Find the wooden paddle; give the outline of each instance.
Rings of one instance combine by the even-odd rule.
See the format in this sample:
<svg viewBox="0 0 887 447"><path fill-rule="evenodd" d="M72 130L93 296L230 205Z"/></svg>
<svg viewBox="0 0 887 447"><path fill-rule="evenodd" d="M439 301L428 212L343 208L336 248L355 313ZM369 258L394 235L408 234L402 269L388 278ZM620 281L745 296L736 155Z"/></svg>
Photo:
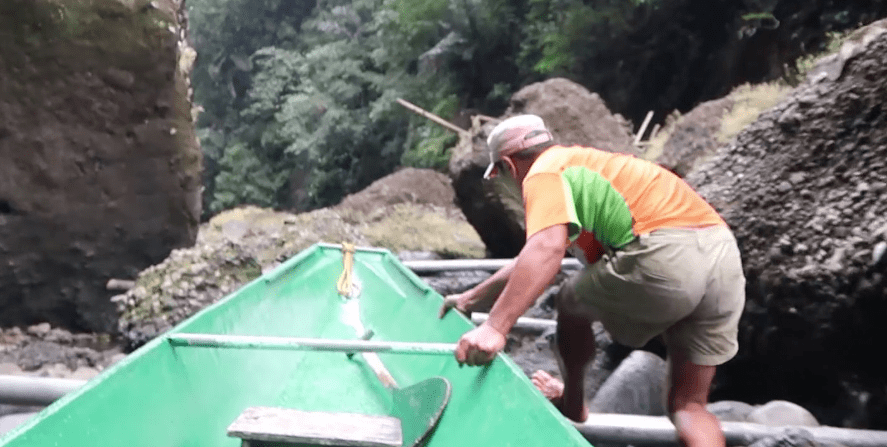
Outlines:
<svg viewBox="0 0 887 447"><path fill-rule="evenodd" d="M401 389L375 352L364 352L362 355L379 380L392 393L392 404L391 415L401 420L403 443L403 447L414 447L419 445L430 433L434 429L442 414L449 400L451 392L451 385L448 380L442 377L433 377Z"/></svg>

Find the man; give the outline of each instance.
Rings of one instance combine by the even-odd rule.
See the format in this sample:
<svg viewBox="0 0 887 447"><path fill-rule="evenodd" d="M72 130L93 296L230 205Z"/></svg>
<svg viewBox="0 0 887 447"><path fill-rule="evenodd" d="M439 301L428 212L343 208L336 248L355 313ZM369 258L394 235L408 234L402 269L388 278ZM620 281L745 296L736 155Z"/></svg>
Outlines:
<svg viewBox="0 0 887 447"><path fill-rule="evenodd" d="M485 179L507 170L521 187L526 213L526 243L516 259L470 291L446 299L440 315L453 307L465 312L494 301L488 321L463 335L454 354L458 362L476 366L490 362L505 345L505 337L516 321L530 307L556 275L568 248L589 265L570 279L557 295L557 351L564 383L539 370L532 381L570 420L583 421L588 417L583 385L587 364L594 358L596 347L591 322L600 321L617 342L639 348L661 333L668 349L669 376L667 408L683 446L722 446L726 443L717 419L705 409L716 366L730 360L737 351L737 324L744 305L744 279L736 241L721 216L680 178L655 164L624 154L610 153L591 148L557 146L538 115L522 115L508 119L496 126L487 141L492 157Z"/></svg>

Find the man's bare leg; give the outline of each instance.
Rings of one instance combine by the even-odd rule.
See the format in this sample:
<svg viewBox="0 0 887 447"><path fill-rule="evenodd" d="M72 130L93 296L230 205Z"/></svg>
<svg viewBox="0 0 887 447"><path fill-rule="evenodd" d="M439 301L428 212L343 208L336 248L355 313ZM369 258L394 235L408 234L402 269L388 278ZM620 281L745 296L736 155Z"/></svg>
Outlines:
<svg viewBox="0 0 887 447"><path fill-rule="evenodd" d="M537 388L558 407L564 416L578 422L584 422L588 416L588 410L585 400L584 383L587 366L594 358L596 350L596 344L590 318L578 315L572 315L559 308L556 334L561 374L565 378L563 383L543 371L537 371L532 377L532 381Z"/></svg>
<svg viewBox="0 0 887 447"><path fill-rule="evenodd" d="M726 445L724 435L717 418L706 409L711 384L715 374L716 367L693 364L682 355L673 355L670 349L669 356L670 369L669 373L670 381L667 404L668 411L676 426L681 445L689 447L722 447Z"/></svg>

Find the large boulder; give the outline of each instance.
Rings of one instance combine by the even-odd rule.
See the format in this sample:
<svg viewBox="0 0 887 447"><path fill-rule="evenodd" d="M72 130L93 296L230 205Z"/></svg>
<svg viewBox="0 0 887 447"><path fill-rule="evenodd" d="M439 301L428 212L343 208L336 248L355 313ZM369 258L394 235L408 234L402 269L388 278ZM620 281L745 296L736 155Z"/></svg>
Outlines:
<svg viewBox="0 0 887 447"><path fill-rule="evenodd" d="M0 325L25 324L42 321L78 329L108 331L116 327L116 316L105 286L110 278L133 278L142 269L165 258L172 249L193 244L199 223L201 154L194 132L188 78L195 54L187 44L184 0L76 0L61 2L46 0L5 0L0 3L0 161L0 309Z"/></svg>
<svg viewBox="0 0 887 447"><path fill-rule="evenodd" d="M481 176L489 163L489 154L485 141L496 122L488 122L482 126L478 125L472 129L470 138L463 138L454 150L449 166L450 174L456 194L456 201L468 220L480 235L492 257L513 257L521 250L525 239L523 204L519 189L510 176L501 176L491 181L484 181ZM633 146L630 124L621 116L612 114L598 95L567 79L556 78L529 85L514 94L509 107L502 118L529 113L541 116L559 144L592 146L611 151L637 153Z"/></svg>
<svg viewBox="0 0 887 447"><path fill-rule="evenodd" d="M810 72L806 81L781 103L765 113L712 158L700 165L686 177L723 215L738 237L747 279L747 306L740 324L740 353L722 368L716 397L756 401L783 399L801 404L826 425L857 425L887 429L887 392L883 385L887 366L876 353L887 343L887 333L883 329L883 316L887 314L887 260L883 247L887 246L887 115L884 105L887 89L887 22L881 21L851 35L838 54L825 59ZM843 419L852 413L853 421Z"/></svg>
<svg viewBox="0 0 887 447"><path fill-rule="evenodd" d="M721 145L718 136L721 130L722 118L733 108L734 100L729 97L725 97L700 104L687 114L678 118L674 124L667 140L660 149L661 153L651 154L657 162L683 177L692 170L697 161L716 152Z"/></svg>

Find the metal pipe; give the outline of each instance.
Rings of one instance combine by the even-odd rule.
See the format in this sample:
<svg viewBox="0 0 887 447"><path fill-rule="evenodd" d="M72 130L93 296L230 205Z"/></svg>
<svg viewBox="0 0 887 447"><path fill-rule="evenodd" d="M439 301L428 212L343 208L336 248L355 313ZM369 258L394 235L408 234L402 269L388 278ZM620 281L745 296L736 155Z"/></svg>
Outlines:
<svg viewBox="0 0 887 447"><path fill-rule="evenodd" d="M21 376L0 375L0 404L19 405L48 405L68 393L82 386L86 382L82 380Z"/></svg>
<svg viewBox="0 0 887 447"><path fill-rule="evenodd" d="M593 443L657 444L676 445L677 435L674 426L666 417L612 414L591 414L586 422L574 424L583 436ZM802 430L810 433L814 441L821 443L833 443L851 447L882 447L887 445L887 431L842 428L822 426L814 427L784 426L780 427L740 422L720 422L728 445L749 445L760 439L785 435L793 431Z"/></svg>
<svg viewBox="0 0 887 447"><path fill-rule="evenodd" d="M405 266L418 273L431 273L445 271L454 271L477 270L496 271L508 264L513 259L453 259L451 260L422 260L404 261L402 262ZM578 269L582 267L581 262L575 258L566 258L561 262L562 269Z"/></svg>
<svg viewBox="0 0 887 447"><path fill-rule="evenodd" d="M448 343L430 343L326 339L285 337L224 335L218 334L199 334L181 333L167 336L168 341L174 346L206 347L223 348L248 349L301 350L343 352L349 353L358 352L378 352L408 354L445 354L452 355L455 350L456 344Z"/></svg>
<svg viewBox="0 0 887 447"><path fill-rule="evenodd" d="M555 320L524 317L519 317L517 321L513 327L516 329L539 332L544 332L550 329L554 330L557 326L557 322ZM485 313L472 313L471 318L472 322L476 324L481 324L489 318L489 315Z"/></svg>

